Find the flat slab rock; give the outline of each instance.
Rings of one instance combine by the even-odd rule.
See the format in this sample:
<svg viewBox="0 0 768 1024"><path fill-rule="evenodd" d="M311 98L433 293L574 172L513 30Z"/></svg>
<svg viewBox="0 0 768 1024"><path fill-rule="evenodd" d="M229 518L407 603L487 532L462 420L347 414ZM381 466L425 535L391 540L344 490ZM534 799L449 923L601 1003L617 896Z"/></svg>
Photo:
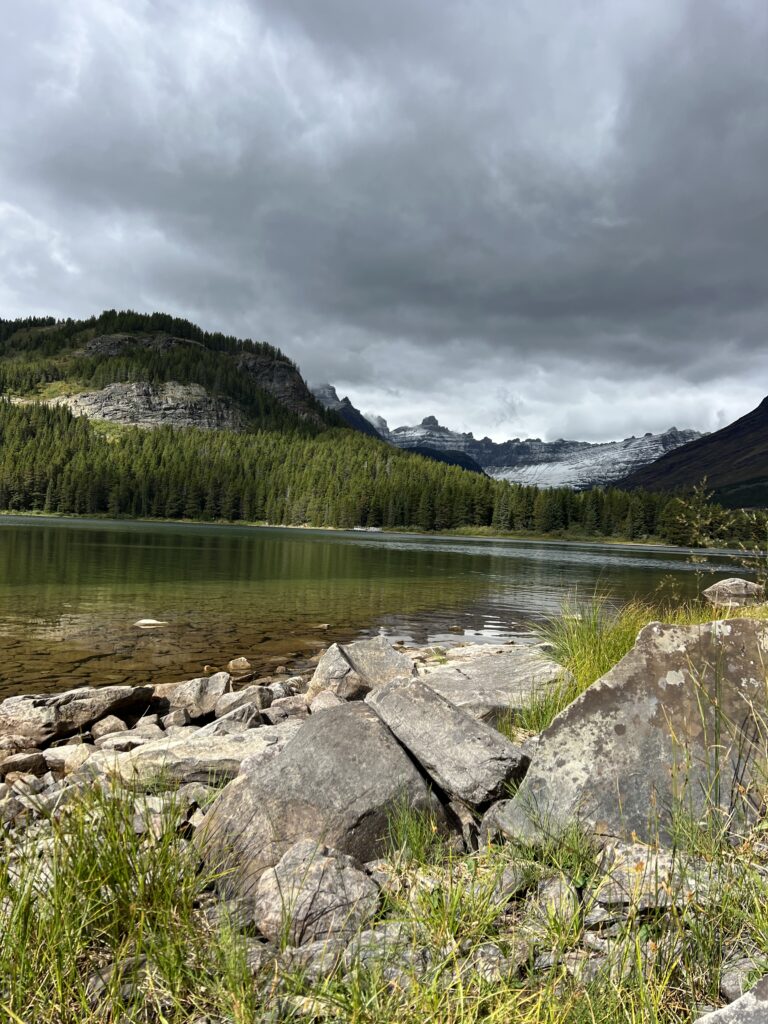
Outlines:
<svg viewBox="0 0 768 1024"><path fill-rule="evenodd" d="M519 748L494 729L466 714L420 679L398 679L370 692L366 700L399 740L443 791L472 805L481 805L501 795L507 783L522 777L530 761Z"/></svg>
<svg viewBox="0 0 768 1024"><path fill-rule="evenodd" d="M107 715L128 708L139 714L149 708L154 695L153 686L107 686L103 687L83 687L56 694L11 696L0 702L0 734L24 735L38 745L85 730L93 723Z"/></svg>
<svg viewBox="0 0 768 1024"><path fill-rule="evenodd" d="M472 717L492 723L506 713L520 711L545 689L551 687L563 674L562 668L551 661L540 645L493 645L475 644L448 649L443 662L427 662L417 666L419 677L428 685Z"/></svg>
<svg viewBox="0 0 768 1024"><path fill-rule="evenodd" d="M248 758L253 762L257 756L271 757L277 754L293 737L302 724L299 720L288 720L278 726L257 728L234 734L212 735L202 730L193 732L189 736L181 735L150 741L126 753L99 752L92 755L85 764L89 772L101 772L126 782L140 782L156 776L167 778L171 781L207 783L211 780L226 781L236 777L244 760Z"/></svg>
<svg viewBox="0 0 768 1024"><path fill-rule="evenodd" d="M729 1005L698 1018L695 1024L765 1024L768 1019L768 975L760 980L752 990L739 998Z"/></svg>
<svg viewBox="0 0 768 1024"><path fill-rule="evenodd" d="M514 799L496 804L484 819L483 832L535 839L578 821L604 835L630 837L634 833L643 842L669 839L673 808L682 806L697 819L718 803L723 813L745 820L754 817L756 793L762 774L759 720L768 715L764 666L768 657L768 623L743 619L683 627L652 623L642 630L631 652L560 714L541 735L531 766Z"/></svg>
<svg viewBox="0 0 768 1024"><path fill-rule="evenodd" d="M252 897L263 871L275 865L293 844L304 839L332 847L366 862L383 854L388 834L390 813L403 800L416 810L433 810L440 825L444 825L443 811L414 764L373 710L360 701L329 709L309 718L278 756L265 763L260 771L241 775L224 789L206 815L206 822L195 838L208 865L226 872L225 883L235 896Z"/></svg>

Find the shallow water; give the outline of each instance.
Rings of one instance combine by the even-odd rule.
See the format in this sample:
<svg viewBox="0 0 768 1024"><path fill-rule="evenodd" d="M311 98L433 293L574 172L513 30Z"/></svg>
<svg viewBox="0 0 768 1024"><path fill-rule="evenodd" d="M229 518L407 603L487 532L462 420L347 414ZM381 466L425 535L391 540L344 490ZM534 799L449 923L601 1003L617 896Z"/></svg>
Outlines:
<svg viewBox="0 0 768 1024"><path fill-rule="evenodd" d="M242 654L250 658L261 672L285 663L295 665L330 642L378 632L422 644L464 640L508 640L525 635L533 622L558 611L564 602L608 590L617 601L648 595L672 580L680 593L689 597L711 582L739 571L733 553L709 553L705 565L692 561L690 552L663 548L280 529L0 516L0 693L57 691L78 685L176 681ZM157 629L141 629L133 624L144 617L168 622Z"/></svg>

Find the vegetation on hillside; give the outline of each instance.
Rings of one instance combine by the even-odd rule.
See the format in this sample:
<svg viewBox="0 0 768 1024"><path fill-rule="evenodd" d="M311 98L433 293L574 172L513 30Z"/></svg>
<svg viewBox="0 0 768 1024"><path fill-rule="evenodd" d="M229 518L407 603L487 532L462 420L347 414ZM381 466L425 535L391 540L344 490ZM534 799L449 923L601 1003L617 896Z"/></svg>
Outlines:
<svg viewBox="0 0 768 1024"><path fill-rule="evenodd" d="M664 536L669 524L669 497L662 495L603 490L578 493L567 489L544 490L497 481L400 451L378 441L344 429L326 430L312 437L297 431L261 431L243 434L214 431L102 427L72 415L67 409L39 404L19 405L0 400L0 508L9 510L206 520L250 521L349 528L355 526L443 530L467 527L591 537L621 537Z"/></svg>

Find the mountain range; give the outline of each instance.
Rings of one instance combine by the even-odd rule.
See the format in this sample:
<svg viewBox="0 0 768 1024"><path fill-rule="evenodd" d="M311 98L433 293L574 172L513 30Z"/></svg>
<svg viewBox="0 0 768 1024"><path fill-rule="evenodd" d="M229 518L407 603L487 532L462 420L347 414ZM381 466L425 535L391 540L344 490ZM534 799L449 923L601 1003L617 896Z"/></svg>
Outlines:
<svg viewBox="0 0 768 1024"><path fill-rule="evenodd" d="M706 480L706 485L720 503L731 507L768 506L768 397L758 407L722 429L700 438L675 451L669 452L653 463L637 469L622 482L625 487L652 490L672 490L691 487Z"/></svg>
<svg viewBox="0 0 768 1024"><path fill-rule="evenodd" d="M378 436L399 448L427 455L441 453L459 465L461 457L470 459L478 469L497 479L548 488L563 486L578 489L612 485L666 454L703 437L695 430L678 430L675 426L660 434L648 433L618 441L599 443L562 439L546 442L536 438L522 439L516 438L498 444L487 437L476 439L472 433L455 432L440 424L434 416L426 416L419 425L391 428L381 416L365 416L346 398L340 400L334 387L328 384L312 388L314 396L327 408L336 410L353 427L360 418L376 430Z"/></svg>

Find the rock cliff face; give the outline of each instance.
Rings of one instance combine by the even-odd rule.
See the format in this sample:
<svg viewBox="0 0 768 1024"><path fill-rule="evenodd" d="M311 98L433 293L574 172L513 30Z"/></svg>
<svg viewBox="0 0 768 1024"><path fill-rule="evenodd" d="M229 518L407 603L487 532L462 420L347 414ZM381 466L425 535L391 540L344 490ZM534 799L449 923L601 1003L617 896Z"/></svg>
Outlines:
<svg viewBox="0 0 768 1024"><path fill-rule="evenodd" d="M229 403L209 396L202 386L195 384L182 384L173 381L156 385L140 382L111 384L101 390L84 392L71 396L64 396L53 400L53 404L65 405L76 415L133 426L154 427L169 425L176 427L197 427L203 429L218 429L241 430L246 423L242 414Z"/></svg>
<svg viewBox="0 0 768 1024"><path fill-rule="evenodd" d="M263 390L279 401L287 410L319 425L323 422L320 407L295 365L282 355L264 354L245 350L234 355L223 351L219 355L223 362L235 360L237 369L252 382L254 387ZM172 349L207 350L202 343L157 332L149 334L118 333L98 336L85 343L83 351L87 355L106 359L129 355L137 349L166 352ZM221 410L209 409L203 414L214 421ZM210 426L220 426L225 429L234 429L227 424L225 414L225 423L210 422ZM203 426L208 424L201 422L187 423L177 422L177 426L190 425ZM112 415L101 418L113 419ZM121 422L136 422L130 419Z"/></svg>
<svg viewBox="0 0 768 1024"><path fill-rule="evenodd" d="M662 434L652 434L599 444L561 439L551 442L544 442L537 438L521 440L517 438L501 443L494 442L489 438L476 439L472 433L455 432L440 424L434 416L428 416L417 426L403 426L391 430L380 416L373 419L381 436L398 447L409 449L424 446L439 450L461 451L474 459L490 476L512 482L547 487L565 486L579 488L612 484L640 467L645 466L667 453L702 436L695 431L672 428Z"/></svg>
<svg viewBox="0 0 768 1024"><path fill-rule="evenodd" d="M373 424L356 408L352 404L348 397L340 399L334 387L329 384L322 384L311 388L313 396L320 402L322 406L337 413L348 425L362 433L381 439L381 435Z"/></svg>

